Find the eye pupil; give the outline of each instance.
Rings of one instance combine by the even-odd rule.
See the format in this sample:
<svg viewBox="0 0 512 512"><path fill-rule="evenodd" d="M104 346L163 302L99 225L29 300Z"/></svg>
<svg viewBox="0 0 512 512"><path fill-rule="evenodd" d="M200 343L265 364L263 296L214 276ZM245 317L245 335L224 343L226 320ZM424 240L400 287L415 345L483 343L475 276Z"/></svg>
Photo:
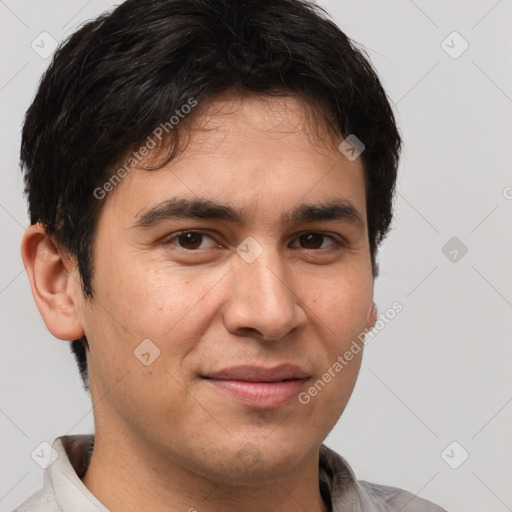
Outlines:
<svg viewBox="0 0 512 512"><path fill-rule="evenodd" d="M201 244L202 238L202 234L198 233L190 232L184 232L186 233L181 233L178 237L179 244L183 247L188 249L193 248L198 248ZM187 248L183 246L188 245ZM191 244L194 247L190 247Z"/></svg>
<svg viewBox="0 0 512 512"><path fill-rule="evenodd" d="M323 235L319 234L312 233L308 233L308 234L303 235L299 238L301 238L301 242L306 244L307 245L321 246L322 244Z"/></svg>

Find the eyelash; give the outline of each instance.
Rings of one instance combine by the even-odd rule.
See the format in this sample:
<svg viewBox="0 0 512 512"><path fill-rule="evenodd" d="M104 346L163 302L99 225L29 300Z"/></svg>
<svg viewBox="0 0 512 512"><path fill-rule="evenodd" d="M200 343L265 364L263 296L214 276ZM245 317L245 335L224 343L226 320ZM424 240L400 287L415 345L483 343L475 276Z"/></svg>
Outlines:
<svg viewBox="0 0 512 512"><path fill-rule="evenodd" d="M330 252L343 249L347 246L347 242L342 238L339 239L331 235L320 232L311 231L307 231L301 233L296 239L296 240L305 235L318 235L324 238L328 238L335 244L332 246L327 248L309 249L303 248L303 250L318 251ZM165 246L173 246L180 250L187 252L199 252L207 249L187 249L173 243L175 241L182 235L191 233L194 234L208 237L214 240L212 236L205 232L194 230L187 230L183 231L177 232L170 236L163 239L162 242Z"/></svg>

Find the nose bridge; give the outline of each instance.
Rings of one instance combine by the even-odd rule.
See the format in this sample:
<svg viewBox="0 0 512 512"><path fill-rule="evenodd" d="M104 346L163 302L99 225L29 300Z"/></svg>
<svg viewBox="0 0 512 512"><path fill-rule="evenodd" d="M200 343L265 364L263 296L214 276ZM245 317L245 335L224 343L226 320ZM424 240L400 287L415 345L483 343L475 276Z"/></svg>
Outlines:
<svg viewBox="0 0 512 512"><path fill-rule="evenodd" d="M267 339L278 339L297 326L304 320L304 314L298 306L297 299L284 262L277 248L268 243L256 242L251 239L246 247L242 245L237 250L238 254L233 269L233 279L232 300L229 311L228 320L232 328L241 329L254 329Z"/></svg>
<svg viewBox="0 0 512 512"><path fill-rule="evenodd" d="M253 260L245 259L242 252L245 248L239 248L240 260L237 266L237 280L244 281L250 286L255 293L250 295L254 297L258 303L271 304L277 302L283 307L282 301L289 301L291 293L286 282L286 270L277 248L273 247L270 243L263 245L263 242L249 241L247 248L251 251Z"/></svg>
<svg viewBox="0 0 512 512"><path fill-rule="evenodd" d="M285 302L289 302L293 295L290 289L291 283L287 282L286 269L276 249L267 247L257 259L252 263L246 265L245 269L241 272L249 282L254 281L255 290L261 292L257 295L263 299L267 298L269 303L277 302L281 305ZM242 275L240 278L245 279Z"/></svg>

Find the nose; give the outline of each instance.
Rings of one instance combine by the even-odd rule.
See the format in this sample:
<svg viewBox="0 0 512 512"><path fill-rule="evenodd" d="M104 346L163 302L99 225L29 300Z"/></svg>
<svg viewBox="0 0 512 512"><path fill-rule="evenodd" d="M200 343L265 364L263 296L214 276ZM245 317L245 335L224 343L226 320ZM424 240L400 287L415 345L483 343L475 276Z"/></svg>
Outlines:
<svg viewBox="0 0 512 512"><path fill-rule="evenodd" d="M238 256L230 273L229 292L229 298L225 305L223 316L225 327L234 334L246 336L253 334L265 340L277 340L281 339L294 330L304 326L308 320L301 304L302 300L298 297L285 266L277 252L267 248L254 262L248 263Z"/></svg>

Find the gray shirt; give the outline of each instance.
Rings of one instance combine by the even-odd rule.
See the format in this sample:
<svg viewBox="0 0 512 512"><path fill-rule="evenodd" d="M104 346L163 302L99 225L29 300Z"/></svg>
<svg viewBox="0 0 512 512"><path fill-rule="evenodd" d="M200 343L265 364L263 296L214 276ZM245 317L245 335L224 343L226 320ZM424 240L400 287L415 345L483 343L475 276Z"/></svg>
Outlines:
<svg viewBox="0 0 512 512"><path fill-rule="evenodd" d="M43 487L17 508L14 512L110 512L87 488L81 480L87 469L94 445L94 435L74 435L58 437L53 445L57 455L53 462L43 472ZM319 467L320 471L320 490L323 498L333 512L447 512L444 509L409 492L397 488L369 483L357 480L353 471L345 460L335 452L322 445L320 451Z"/></svg>

